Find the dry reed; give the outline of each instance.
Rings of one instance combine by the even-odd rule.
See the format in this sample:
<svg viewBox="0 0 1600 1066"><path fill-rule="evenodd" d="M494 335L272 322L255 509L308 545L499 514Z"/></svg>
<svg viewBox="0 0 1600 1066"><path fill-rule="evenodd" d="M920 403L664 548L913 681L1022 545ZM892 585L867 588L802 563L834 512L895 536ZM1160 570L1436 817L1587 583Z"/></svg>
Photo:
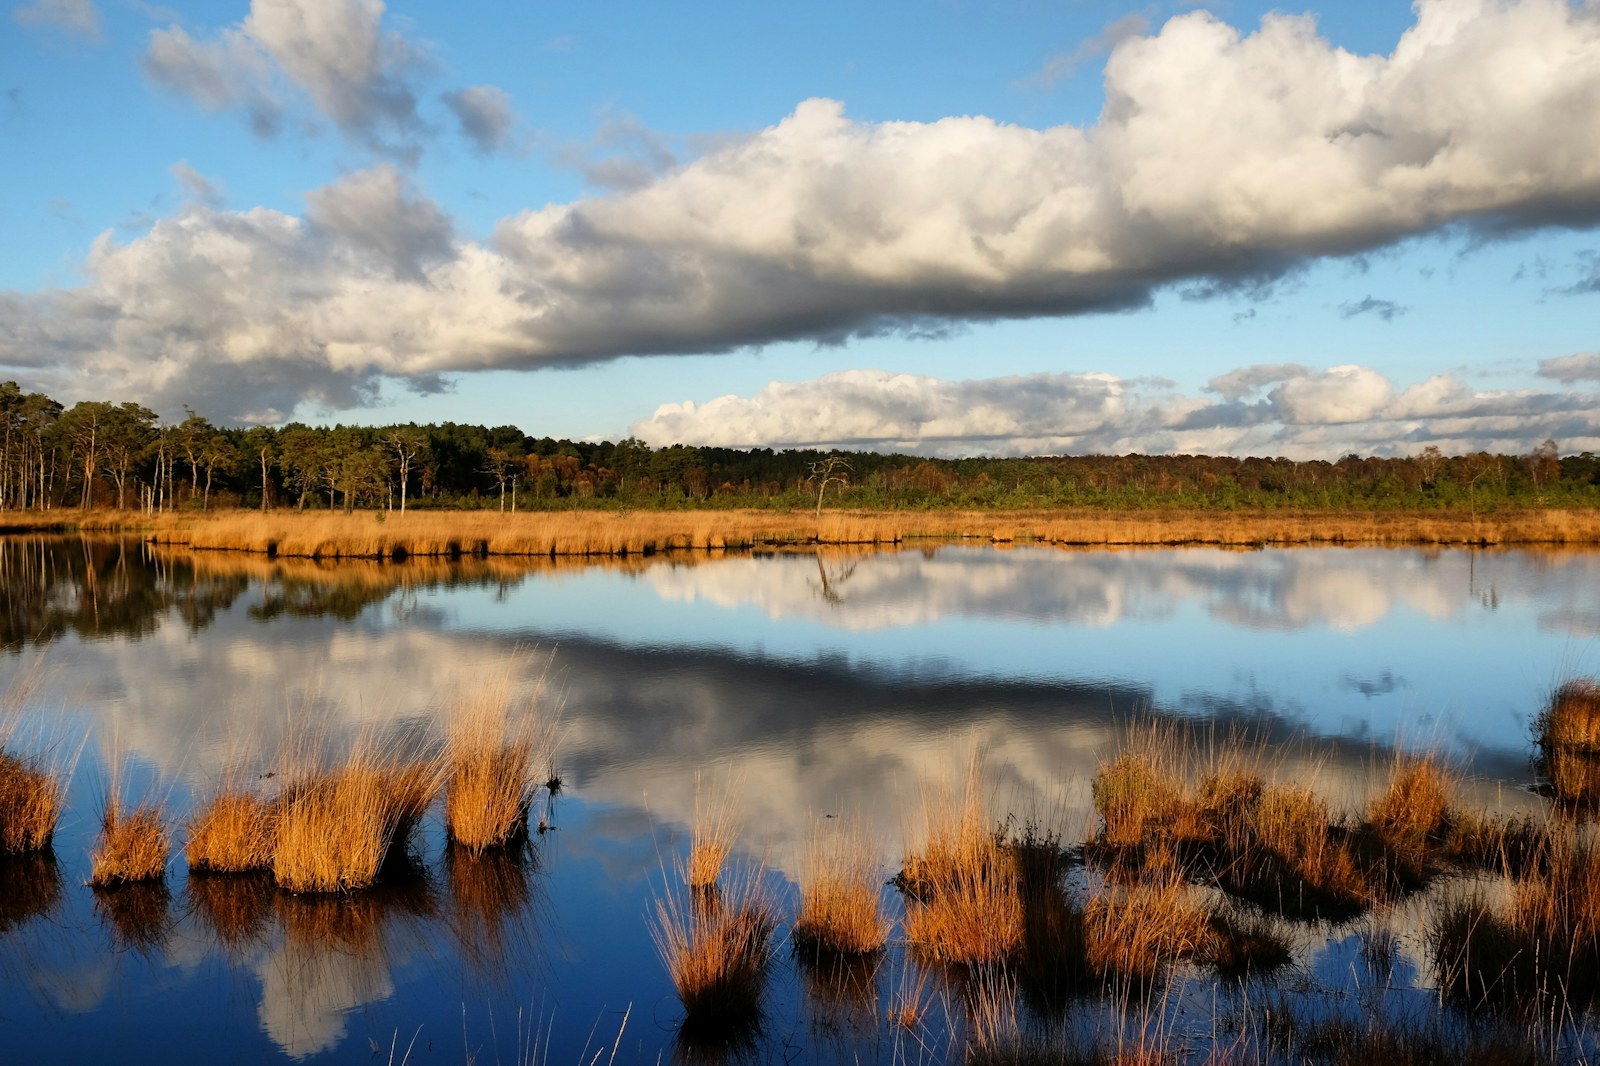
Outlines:
<svg viewBox="0 0 1600 1066"><path fill-rule="evenodd" d="M202 514L145 515L103 512L73 518L84 529L148 531L157 541L211 549L235 549L283 556L396 558L486 555L641 555L678 550L734 550L802 544L893 544L916 539L975 539L993 543L1031 542L1072 546L1213 544L1231 546L1318 544L1422 544L1459 545L1600 543L1600 515L1591 510L1522 510L1480 515L1450 512L1186 511L1111 511L1084 507L1022 510L830 511L819 520L809 511L727 509L711 511L411 512L376 522L370 513L215 511Z"/></svg>
<svg viewBox="0 0 1600 1066"><path fill-rule="evenodd" d="M691 830L690 849L683 871L685 882L691 889L705 889L716 884L724 864L731 852L736 830L733 819L733 784L729 782L720 797L707 796L703 781L696 775L695 814Z"/></svg>
<svg viewBox="0 0 1600 1066"><path fill-rule="evenodd" d="M733 878L713 902L686 903L673 892L658 899L651 923L652 937L684 1009L683 1032L695 1040L719 1043L738 1039L759 1026L768 971L774 955L773 934L778 923L775 900L755 872Z"/></svg>
<svg viewBox="0 0 1600 1066"><path fill-rule="evenodd" d="M227 782L193 811L186 823L185 854L191 873L241 873L271 869L280 809L278 803Z"/></svg>
<svg viewBox="0 0 1600 1066"><path fill-rule="evenodd" d="M530 698L528 709L519 713L514 695L513 666L508 666L498 681L492 681L456 704L450 712L443 758L446 783L446 827L452 841L479 855L487 848L502 846L527 834L529 812L536 786L534 766L542 754L537 743L545 734Z"/></svg>
<svg viewBox="0 0 1600 1066"><path fill-rule="evenodd" d="M970 761L962 796L958 799L945 792L932 792L923 797L927 839L921 851L908 854L896 881L906 898L904 929L907 943L917 952L932 960L961 965L1001 964L1012 958L1023 944L1024 914L1021 879L1016 863L1005 847L1003 836L992 829L983 795L982 758L976 752Z"/></svg>
<svg viewBox="0 0 1600 1066"><path fill-rule="evenodd" d="M1600 993L1600 845L1567 837L1557 837L1552 855L1513 881L1510 905L1495 907L1481 893L1462 896L1448 902L1436 916L1432 936L1436 969L1441 986L1458 998L1473 1002L1488 1000L1509 1004L1539 1014L1551 1003L1582 1010Z"/></svg>
<svg viewBox="0 0 1600 1066"><path fill-rule="evenodd" d="M1535 720L1534 731L1539 753L1539 767L1558 801L1564 804L1586 807L1600 806L1600 680L1576 679L1557 686L1546 709Z"/></svg>
<svg viewBox="0 0 1600 1066"><path fill-rule="evenodd" d="M90 886L104 887L159 879L164 876L169 847L169 835L159 806L150 802L141 803L130 812L124 810L121 802L114 798L107 802L101 824L101 833L91 859Z"/></svg>
<svg viewBox="0 0 1600 1066"><path fill-rule="evenodd" d="M800 908L790 936L798 954L814 959L869 955L881 951L887 942L892 924L884 911L881 890L883 879L871 844L858 827L835 824L826 836L814 828L800 880Z"/></svg>
<svg viewBox="0 0 1600 1066"><path fill-rule="evenodd" d="M34 762L0 750L0 853L11 854L43 850L49 847L63 807L65 787L59 778Z"/></svg>

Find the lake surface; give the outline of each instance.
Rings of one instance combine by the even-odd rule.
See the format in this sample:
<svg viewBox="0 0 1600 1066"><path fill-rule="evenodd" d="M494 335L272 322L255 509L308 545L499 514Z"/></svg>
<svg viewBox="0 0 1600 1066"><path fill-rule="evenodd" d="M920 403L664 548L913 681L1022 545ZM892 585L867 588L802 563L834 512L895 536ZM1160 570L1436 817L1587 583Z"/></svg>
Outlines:
<svg viewBox="0 0 1600 1066"><path fill-rule="evenodd" d="M1136 717L1196 721L1245 730L1280 745L1282 769L1342 802L1359 803L1396 748L1441 752L1469 775L1469 797L1500 808L1534 808L1528 724L1561 679L1600 673L1600 553L1364 549L1079 551L971 548L650 560L583 568L500 560L325 565L163 551L132 541L0 538L0 692L34 684L16 746L81 752L51 861L1 867L0 1060L21 1062L328 1061L586 1063L619 1040L617 1062L671 1058L679 1009L646 923L695 815L696 788L729 797L740 826L739 861L760 864L787 906L812 828L834 817L863 821L893 874L929 787L958 779L974 750L982 751L994 814L1049 818L1075 841L1093 828L1087 783ZM110 764L121 760L125 792L166 796L173 821L240 757L270 769L283 739L309 723L334 738L437 718L455 697L507 668L546 673L546 710L559 716L558 770L566 787L537 811L555 830L537 837L526 860L485 872L446 861L438 824L423 825L413 880L355 900L228 899L228 889L190 881L178 854L160 892L115 898L83 888ZM952 1055L935 1006L928 1035L913 1043L884 1024L874 1003L840 1013L779 953L761 1042L748 1055L761 1061L938 1061ZM1322 992L1364 988L1356 929L1325 927L1305 933L1297 971ZM1419 916L1390 915L1401 951L1379 997L1429 996ZM892 951L875 979L880 997L912 979L910 964ZM1172 1005L1220 993L1196 986L1168 998ZM221 917L241 912L260 918L241 929Z"/></svg>

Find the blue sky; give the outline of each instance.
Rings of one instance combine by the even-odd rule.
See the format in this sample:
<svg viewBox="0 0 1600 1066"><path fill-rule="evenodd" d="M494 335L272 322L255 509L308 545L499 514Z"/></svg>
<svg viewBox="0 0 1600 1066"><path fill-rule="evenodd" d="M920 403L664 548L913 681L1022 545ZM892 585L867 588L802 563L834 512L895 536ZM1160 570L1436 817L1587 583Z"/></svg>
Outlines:
<svg viewBox="0 0 1600 1066"><path fill-rule="evenodd" d="M830 4L412 4L327 0L157 5L127 0L28 0L0 27L0 374L64 400L135 398L174 418L188 404L221 422L448 420L516 424L535 434L709 444L894 448L945 455L1146 450L1318 456L1487 448L1522 452L1553 436L1567 453L1600 445L1600 7L1591 0L1437 0L1296 7L994 2Z"/></svg>

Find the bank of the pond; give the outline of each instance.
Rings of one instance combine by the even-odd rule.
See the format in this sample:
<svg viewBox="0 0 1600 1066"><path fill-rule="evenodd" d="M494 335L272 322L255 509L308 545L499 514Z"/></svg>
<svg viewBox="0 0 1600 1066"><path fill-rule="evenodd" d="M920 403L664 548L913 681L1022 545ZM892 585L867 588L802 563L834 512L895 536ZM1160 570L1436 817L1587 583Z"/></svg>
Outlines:
<svg viewBox="0 0 1600 1066"><path fill-rule="evenodd" d="M1101 546L1213 545L1239 547L1321 544L1483 546L1600 544L1600 510L1521 510L1482 515L1455 512L1171 511L1048 510L828 511L820 517L805 511L746 510L499 512L273 512L238 511L153 515L130 512L95 512L60 516L59 527L86 532L135 533L158 542L198 548L317 558L501 555L546 556L646 555L675 550L744 550L799 545L884 545L916 540L947 540ZM18 530L40 517L12 516Z"/></svg>

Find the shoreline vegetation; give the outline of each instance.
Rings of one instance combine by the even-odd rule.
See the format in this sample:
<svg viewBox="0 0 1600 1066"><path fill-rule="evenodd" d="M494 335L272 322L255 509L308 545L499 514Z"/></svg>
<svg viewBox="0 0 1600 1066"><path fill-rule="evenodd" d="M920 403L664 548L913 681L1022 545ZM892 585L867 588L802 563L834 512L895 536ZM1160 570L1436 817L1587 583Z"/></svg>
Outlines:
<svg viewBox="0 0 1600 1066"><path fill-rule="evenodd" d="M0 533L65 532L136 536L158 544L200 551L238 551L275 557L402 560L412 557L638 557L677 552L743 552L827 546L879 546L947 542L1074 547L1213 546L1236 548L1279 546L1600 546L1600 507L1511 509L1476 514L1459 511L1334 511L1287 509L1236 511L1193 509L1109 510L1087 508L898 510L768 510L764 509L492 511L274 511L216 510L201 512L73 511L61 510L0 513Z"/></svg>

